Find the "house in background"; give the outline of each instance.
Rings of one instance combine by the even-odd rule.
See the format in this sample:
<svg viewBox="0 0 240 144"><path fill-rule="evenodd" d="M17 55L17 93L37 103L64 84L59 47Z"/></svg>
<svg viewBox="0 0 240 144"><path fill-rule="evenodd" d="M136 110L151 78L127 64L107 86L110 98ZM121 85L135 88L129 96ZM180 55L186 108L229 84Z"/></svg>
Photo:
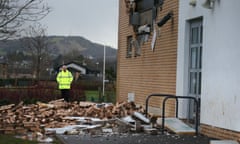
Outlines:
<svg viewBox="0 0 240 144"><path fill-rule="evenodd" d="M64 64L72 74L74 78L74 80L78 80L80 78L89 79L91 76L91 80L94 76L97 79L99 77L100 71L96 70L92 70L87 67L73 61L74 62L71 62ZM58 68L59 71L62 66L61 64Z"/></svg>
<svg viewBox="0 0 240 144"><path fill-rule="evenodd" d="M145 105L146 96L155 93L171 94L181 96L190 96L194 97L200 101L200 133L214 138L223 139L230 139L240 141L240 113L238 112L240 103L240 75L240 68L237 63L240 61L239 30L240 20L238 17L240 1L236 0L227 1L211 0L142 0L135 1L130 0L119 0L119 24L118 47L117 89L117 101L133 100L136 104ZM191 101L179 101L179 116L183 119L193 119L196 110ZM162 99L153 97L150 101L150 113L161 114L162 103ZM175 115L175 101L168 101L166 109L166 116L170 117Z"/></svg>

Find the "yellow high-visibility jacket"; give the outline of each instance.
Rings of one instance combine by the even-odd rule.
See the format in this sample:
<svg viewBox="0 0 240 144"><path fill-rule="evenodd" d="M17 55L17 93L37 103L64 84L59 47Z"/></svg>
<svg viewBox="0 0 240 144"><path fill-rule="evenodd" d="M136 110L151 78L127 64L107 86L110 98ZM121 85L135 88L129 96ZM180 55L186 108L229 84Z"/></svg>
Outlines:
<svg viewBox="0 0 240 144"><path fill-rule="evenodd" d="M59 87L59 89L69 89L71 88L71 84L73 80L73 77L70 71L66 70L65 72L63 71L59 72L56 79L58 83Z"/></svg>

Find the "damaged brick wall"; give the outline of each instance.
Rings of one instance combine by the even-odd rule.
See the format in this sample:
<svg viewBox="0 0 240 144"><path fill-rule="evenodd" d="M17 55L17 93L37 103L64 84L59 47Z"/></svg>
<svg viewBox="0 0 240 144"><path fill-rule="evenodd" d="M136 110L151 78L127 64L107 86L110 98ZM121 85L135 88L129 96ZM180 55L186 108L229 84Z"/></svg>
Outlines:
<svg viewBox="0 0 240 144"><path fill-rule="evenodd" d="M119 3L119 27L118 52L117 93L117 101L122 101L128 99L128 93L134 93L135 97L135 102L138 104L144 104L147 96L153 93L159 93L176 94L176 72L177 50L178 21L178 1L165 0L161 10L159 9L157 10L158 14L156 20L158 22L167 14L171 11L173 12L173 17L165 24L161 28L157 27L157 34L155 46L153 51L151 47L151 43L153 38L153 32L150 33L148 40L141 45L141 54L137 56L126 57L127 49L127 37L135 35L133 27L129 22L129 14L125 11L127 11L126 6L124 1L120 0ZM153 98L150 103L151 106L157 107L161 107L162 102L162 98ZM166 109L166 114L170 115L174 115L175 111L175 106L174 102L170 102L170 105ZM133 48L133 54L136 49Z"/></svg>

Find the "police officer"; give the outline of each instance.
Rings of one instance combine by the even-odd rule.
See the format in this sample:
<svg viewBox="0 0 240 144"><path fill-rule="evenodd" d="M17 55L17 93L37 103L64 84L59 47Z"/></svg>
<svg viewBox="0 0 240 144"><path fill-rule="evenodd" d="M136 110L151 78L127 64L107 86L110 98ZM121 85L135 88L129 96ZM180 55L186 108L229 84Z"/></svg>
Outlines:
<svg viewBox="0 0 240 144"><path fill-rule="evenodd" d="M71 84L73 80L73 77L71 72L69 71L68 70L66 66L64 65L63 65L59 73L58 74L56 79L58 84L58 88L61 90L61 94L62 98L64 98L65 101L69 102L70 92Z"/></svg>

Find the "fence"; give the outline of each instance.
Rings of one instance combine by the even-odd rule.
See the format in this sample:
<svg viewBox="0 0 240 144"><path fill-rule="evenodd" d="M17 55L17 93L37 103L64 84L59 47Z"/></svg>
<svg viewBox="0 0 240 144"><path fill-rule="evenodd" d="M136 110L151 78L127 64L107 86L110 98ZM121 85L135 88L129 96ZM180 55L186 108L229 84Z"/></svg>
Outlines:
<svg viewBox="0 0 240 144"><path fill-rule="evenodd" d="M22 87L4 87L0 88L0 105L8 104L12 103L16 104L22 101L25 103L34 103L38 101L45 102L61 98L61 94L59 90L57 88L56 84L52 83L40 83L42 84L36 86ZM86 98L85 97L84 90L78 85L74 85L73 83L71 90L70 89L71 96L70 100L73 101L85 101Z"/></svg>

